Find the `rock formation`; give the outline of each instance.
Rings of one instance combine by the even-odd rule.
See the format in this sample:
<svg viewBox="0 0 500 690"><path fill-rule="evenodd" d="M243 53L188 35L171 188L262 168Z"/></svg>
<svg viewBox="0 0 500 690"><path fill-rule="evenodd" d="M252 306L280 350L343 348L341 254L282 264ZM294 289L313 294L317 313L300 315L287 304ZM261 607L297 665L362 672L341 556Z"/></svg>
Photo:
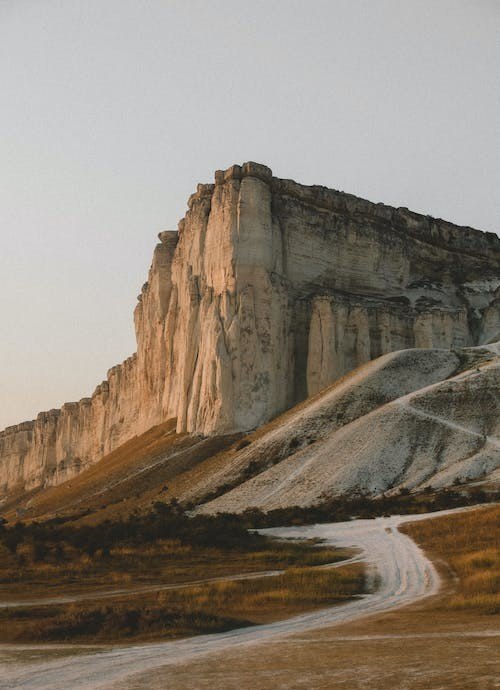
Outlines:
<svg viewBox="0 0 500 690"><path fill-rule="evenodd" d="M38 415L37 420L10 427L0 434L0 495L17 487L29 488L64 481L135 435L168 418L177 418L177 431L211 435L255 428L368 360L390 351L408 348L450 348L476 345L500 339L500 239L495 235L361 199L338 191L276 178L266 166L248 163L215 173L215 184L201 184L189 200L187 213L176 232L162 232L135 313L137 353L108 372L108 376L91 397Z"/></svg>
<svg viewBox="0 0 500 690"><path fill-rule="evenodd" d="M297 505L310 506L337 495L358 492L373 496L392 491L447 487L477 480L484 484L498 484L500 471L500 343L490 346L449 350L439 349L412 349L390 353L360 367L351 375L297 406L244 440L241 449L193 476L194 481L184 481L190 487L182 499L198 503L213 495L219 496L198 508L202 513L241 512L249 508L269 510Z"/></svg>

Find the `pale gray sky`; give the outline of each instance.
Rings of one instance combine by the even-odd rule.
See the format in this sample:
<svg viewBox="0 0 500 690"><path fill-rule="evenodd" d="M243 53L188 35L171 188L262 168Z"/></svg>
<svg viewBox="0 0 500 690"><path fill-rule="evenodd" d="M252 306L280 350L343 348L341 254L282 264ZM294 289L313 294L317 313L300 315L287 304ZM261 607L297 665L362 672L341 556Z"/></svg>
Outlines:
<svg viewBox="0 0 500 690"><path fill-rule="evenodd" d="M0 320L0 427L33 417L38 411L90 394L109 368L135 350L131 318L136 296L146 275L158 231L175 227L197 182L212 180L213 170L250 159L269 164L276 175L323 185L493 231L500 229L500 131L500 2L496 0L125 0L0 0Z"/></svg>

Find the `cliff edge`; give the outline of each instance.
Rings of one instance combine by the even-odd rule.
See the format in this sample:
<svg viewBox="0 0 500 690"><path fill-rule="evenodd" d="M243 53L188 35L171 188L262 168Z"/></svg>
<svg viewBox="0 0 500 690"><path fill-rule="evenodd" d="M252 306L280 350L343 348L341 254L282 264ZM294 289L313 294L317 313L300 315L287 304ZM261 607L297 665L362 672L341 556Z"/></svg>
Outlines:
<svg viewBox="0 0 500 690"><path fill-rule="evenodd" d="M309 396L315 394L356 367L385 353L412 348L453 348L474 346L500 340L500 237L382 204L375 204L341 192L273 177L270 169L254 162L215 172L215 184L200 184L189 200L187 213L176 232L160 232L147 282L142 289L134 315L138 352L112 370L91 396L0 432L0 497L16 488L27 489L61 482L73 476L127 440L170 418L177 418L177 431L211 435L254 429Z"/></svg>

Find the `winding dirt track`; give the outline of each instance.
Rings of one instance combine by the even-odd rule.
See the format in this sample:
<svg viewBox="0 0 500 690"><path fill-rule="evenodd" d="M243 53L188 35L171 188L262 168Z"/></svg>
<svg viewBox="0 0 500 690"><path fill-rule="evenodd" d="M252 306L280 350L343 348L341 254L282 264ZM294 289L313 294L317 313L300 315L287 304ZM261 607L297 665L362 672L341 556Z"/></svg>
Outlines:
<svg viewBox="0 0 500 690"><path fill-rule="evenodd" d="M318 628L331 626L406 605L436 593L440 582L436 569L416 544L407 536L398 531L399 524L445 514L441 512L415 516L399 516L302 527L264 530L265 533L283 538L322 538L329 544L360 549L362 560L367 563L373 576L377 578L375 591L342 605L308 613L279 622L175 641L114 648L80 653L49 661L29 661L25 663L2 663L14 649L22 653L22 647L0 647L0 688L7 690L17 688L44 690L89 690L119 688L127 678L144 676L144 687L154 670L215 652L264 643L273 638L282 637Z"/></svg>

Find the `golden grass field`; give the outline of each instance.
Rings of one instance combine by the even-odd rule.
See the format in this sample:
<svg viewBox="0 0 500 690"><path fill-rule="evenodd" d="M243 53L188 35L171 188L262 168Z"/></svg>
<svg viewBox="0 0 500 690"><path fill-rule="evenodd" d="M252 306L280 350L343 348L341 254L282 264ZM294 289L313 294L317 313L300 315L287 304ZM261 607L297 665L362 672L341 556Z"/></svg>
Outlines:
<svg viewBox="0 0 500 690"><path fill-rule="evenodd" d="M488 554L486 562L478 554L498 549L498 529L499 507L491 507L417 523L405 527L438 562L439 569L445 579L442 591L436 596L414 605L332 628L314 631L238 651L226 652L176 666L154 674L148 681L148 690L164 690L167 686L179 690L235 690L407 690L497 690L499 675L499 618L484 601L484 588L489 589L490 577L482 578L483 569L492 570ZM130 679L122 690L142 690L143 680ZM465 606L456 604L464 596L469 603Z"/></svg>
<svg viewBox="0 0 500 690"><path fill-rule="evenodd" d="M449 610L469 610L483 614L500 614L500 537L499 533L500 515L500 506L492 506L422 522L417 522L403 526L402 530L408 534L439 562L445 562L451 571L453 592L439 600L439 606Z"/></svg>
<svg viewBox="0 0 500 690"><path fill-rule="evenodd" d="M268 542L256 550L226 550L213 547L194 546L173 540L160 540L146 545L119 545L110 549L109 553L105 558L100 551L91 556L66 545L62 545L63 555L55 551L42 561L35 560L33 544L22 544L13 555L0 543L0 585L1 599L6 600L21 596L43 597L55 591L60 594L91 591L95 589L103 590L119 586L130 586L154 583L177 584L199 579L303 566L312 566L335 562L349 556L350 551L321 547L316 544L279 542L270 547Z"/></svg>
<svg viewBox="0 0 500 690"><path fill-rule="evenodd" d="M168 639L225 630L285 618L298 613L340 603L364 591L364 575L362 565L356 564L331 569L291 568L281 575L236 581L220 581L132 596L121 597L99 603L91 599L69 604L0 609L0 642L39 642L60 641L104 643L119 641L142 641L154 639Z"/></svg>

